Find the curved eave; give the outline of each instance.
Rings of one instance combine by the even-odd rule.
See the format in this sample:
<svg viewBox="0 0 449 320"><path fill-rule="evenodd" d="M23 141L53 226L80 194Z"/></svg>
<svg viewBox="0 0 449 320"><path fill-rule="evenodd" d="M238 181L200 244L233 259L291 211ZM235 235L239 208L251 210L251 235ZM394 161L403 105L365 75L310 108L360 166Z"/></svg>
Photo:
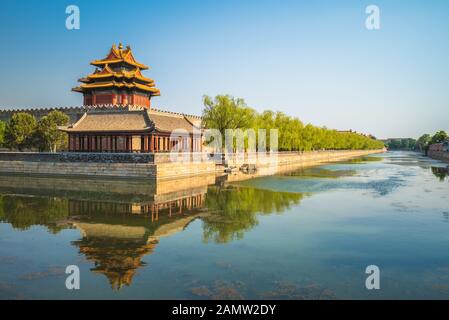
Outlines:
<svg viewBox="0 0 449 320"><path fill-rule="evenodd" d="M136 130L87 130L78 130L75 128L61 128L60 126L59 130L64 132L71 133L90 133L94 134L95 133L107 133L105 134L112 133L143 133L154 132L153 128L147 128Z"/></svg>
<svg viewBox="0 0 449 320"><path fill-rule="evenodd" d="M84 90L80 87L77 87L70 89L74 92L84 93Z"/></svg>
<svg viewBox="0 0 449 320"><path fill-rule="evenodd" d="M107 64L127 63L128 64L139 68L143 70L145 70L149 69L149 67L143 64L138 63L136 62L130 61L123 59L114 59L112 60L96 60L91 62L90 64L94 66L103 66Z"/></svg>
<svg viewBox="0 0 449 320"><path fill-rule="evenodd" d="M84 92L87 90L97 89L110 88L115 88L113 87L119 88L138 89L151 93L151 94L156 96L160 95L160 91L158 89L144 85L136 83L129 84L121 83L96 83L92 84L84 84L78 87L72 89L73 91L80 92Z"/></svg>
<svg viewBox="0 0 449 320"><path fill-rule="evenodd" d="M85 83L90 83L93 81L88 77L90 76L78 79L78 82Z"/></svg>
<svg viewBox="0 0 449 320"><path fill-rule="evenodd" d="M150 92L154 95L160 95L160 90L155 88L144 85L143 85L136 83L132 86L139 89Z"/></svg>
<svg viewBox="0 0 449 320"><path fill-rule="evenodd" d="M159 133L172 134L173 134L174 130L164 130L157 127L155 127L155 132ZM177 132L177 135L182 136L191 136L193 133L188 130L186 130L187 132L187 134L183 132L184 133Z"/></svg>
<svg viewBox="0 0 449 320"><path fill-rule="evenodd" d="M120 79L122 78L131 79L137 79L145 82L149 84L153 84L154 86L154 80L149 78L136 76L137 75L127 75L108 73L110 74L92 74L88 76L79 80L81 82L85 82L87 81L82 81L80 80L85 80L89 81L92 79L99 79L112 77Z"/></svg>

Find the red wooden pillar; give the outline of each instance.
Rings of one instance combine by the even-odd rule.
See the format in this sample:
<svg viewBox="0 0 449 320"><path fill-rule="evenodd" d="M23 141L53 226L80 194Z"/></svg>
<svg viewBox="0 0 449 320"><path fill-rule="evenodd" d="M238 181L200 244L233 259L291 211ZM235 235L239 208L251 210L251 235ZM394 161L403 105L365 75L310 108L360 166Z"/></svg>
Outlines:
<svg viewBox="0 0 449 320"><path fill-rule="evenodd" d="M96 151L96 149L95 140L96 136L91 136L90 138L91 142L90 141L91 150L89 151Z"/></svg>
<svg viewBox="0 0 449 320"><path fill-rule="evenodd" d="M147 153L148 151L148 136L146 135L144 135L144 152Z"/></svg>
<svg viewBox="0 0 449 320"><path fill-rule="evenodd" d="M88 138L89 138L88 136L84 136L83 138L84 142L84 151L89 151L89 144L88 140L89 142Z"/></svg>
<svg viewBox="0 0 449 320"><path fill-rule="evenodd" d="M70 152L74 151L73 148L74 150L73 143L73 137L70 133L68 138L69 140L69 148L68 148Z"/></svg>
<svg viewBox="0 0 449 320"><path fill-rule="evenodd" d="M154 152L154 135L151 135L150 138L150 152Z"/></svg>

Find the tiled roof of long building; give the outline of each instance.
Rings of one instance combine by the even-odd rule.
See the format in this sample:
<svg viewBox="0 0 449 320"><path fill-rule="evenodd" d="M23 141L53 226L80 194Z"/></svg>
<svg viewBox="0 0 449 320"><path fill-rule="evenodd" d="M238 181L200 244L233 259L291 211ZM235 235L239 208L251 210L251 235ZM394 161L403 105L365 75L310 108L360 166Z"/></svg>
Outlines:
<svg viewBox="0 0 449 320"><path fill-rule="evenodd" d="M146 131L154 131L170 133L176 130L182 130L192 134L195 129L200 129L200 118L196 116L190 116L179 113L167 112L160 110L156 110L140 108L130 109L122 109L114 110L111 108L100 109L97 108L88 110L75 124L66 128L61 128L65 131L74 132L113 132Z"/></svg>

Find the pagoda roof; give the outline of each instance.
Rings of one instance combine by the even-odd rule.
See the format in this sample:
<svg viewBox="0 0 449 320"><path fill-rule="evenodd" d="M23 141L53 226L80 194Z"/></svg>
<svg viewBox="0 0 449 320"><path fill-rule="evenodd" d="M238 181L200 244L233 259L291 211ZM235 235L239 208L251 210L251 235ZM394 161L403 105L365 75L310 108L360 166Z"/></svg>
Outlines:
<svg viewBox="0 0 449 320"><path fill-rule="evenodd" d="M136 61L133 55L131 48L128 45L124 50L121 42L118 47L114 44L111 48L108 55L103 59L95 60L90 63L95 66L103 66L107 64L111 64L124 63L137 67L143 70L149 69L149 67Z"/></svg>
<svg viewBox="0 0 449 320"><path fill-rule="evenodd" d="M127 79L136 79L140 80L145 83L154 85L154 80L143 76L139 68L135 68L134 70L128 71L124 70L114 71L107 63L102 70L96 69L94 73L86 77L79 80L81 82L88 83L93 82L93 80L108 78L112 77L120 79L126 78Z"/></svg>
<svg viewBox="0 0 449 320"><path fill-rule="evenodd" d="M155 87L155 83L153 79L143 76L141 70L149 69L148 67L136 61L129 46L124 49L121 43L118 47L113 45L105 59L92 61L91 64L98 67L94 73L80 79L79 80L82 84L72 89L72 91L84 93L94 89L119 88L124 89L135 89L143 91L150 94L152 96L160 96L160 90ZM124 63L128 65L115 67L113 66L118 63Z"/></svg>
<svg viewBox="0 0 449 320"><path fill-rule="evenodd" d="M144 91L149 92L154 96L160 96L160 90L154 87L154 84L143 84L135 82L130 83L122 82L118 82L114 81L101 82L89 83L82 84L78 87L71 89L76 92L84 92L88 89L92 89L115 88L139 89Z"/></svg>

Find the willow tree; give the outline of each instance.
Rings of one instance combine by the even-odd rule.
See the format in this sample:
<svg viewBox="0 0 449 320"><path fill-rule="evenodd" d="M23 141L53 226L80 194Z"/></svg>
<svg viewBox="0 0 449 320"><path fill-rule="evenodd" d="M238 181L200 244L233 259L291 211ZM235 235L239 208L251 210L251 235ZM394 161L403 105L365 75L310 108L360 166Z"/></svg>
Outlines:
<svg viewBox="0 0 449 320"><path fill-rule="evenodd" d="M227 129L235 130L236 129L249 129L253 127L256 112L252 108L248 107L243 99L233 97L229 95L217 95L214 99L206 95L203 99L204 107L202 117L203 115L203 127L210 129L217 129L220 133L222 137L222 147L225 146L225 134Z"/></svg>
<svg viewBox="0 0 449 320"><path fill-rule="evenodd" d="M384 147L383 142L375 139L370 136L366 136L355 132L341 132L323 127L318 127L311 124L304 125L298 118L289 116L281 112L265 111L261 113L257 113L246 105L243 99L236 99L227 95L219 95L213 99L207 96L204 97L203 125L207 128L214 128L219 130L223 138L223 144L224 146L225 129L245 129L252 128L258 136L260 129L266 129L266 145L267 149L271 149L270 132L271 129L278 129L278 141L277 145L280 151L304 151L328 149L379 149ZM261 138L257 136L258 140Z"/></svg>

